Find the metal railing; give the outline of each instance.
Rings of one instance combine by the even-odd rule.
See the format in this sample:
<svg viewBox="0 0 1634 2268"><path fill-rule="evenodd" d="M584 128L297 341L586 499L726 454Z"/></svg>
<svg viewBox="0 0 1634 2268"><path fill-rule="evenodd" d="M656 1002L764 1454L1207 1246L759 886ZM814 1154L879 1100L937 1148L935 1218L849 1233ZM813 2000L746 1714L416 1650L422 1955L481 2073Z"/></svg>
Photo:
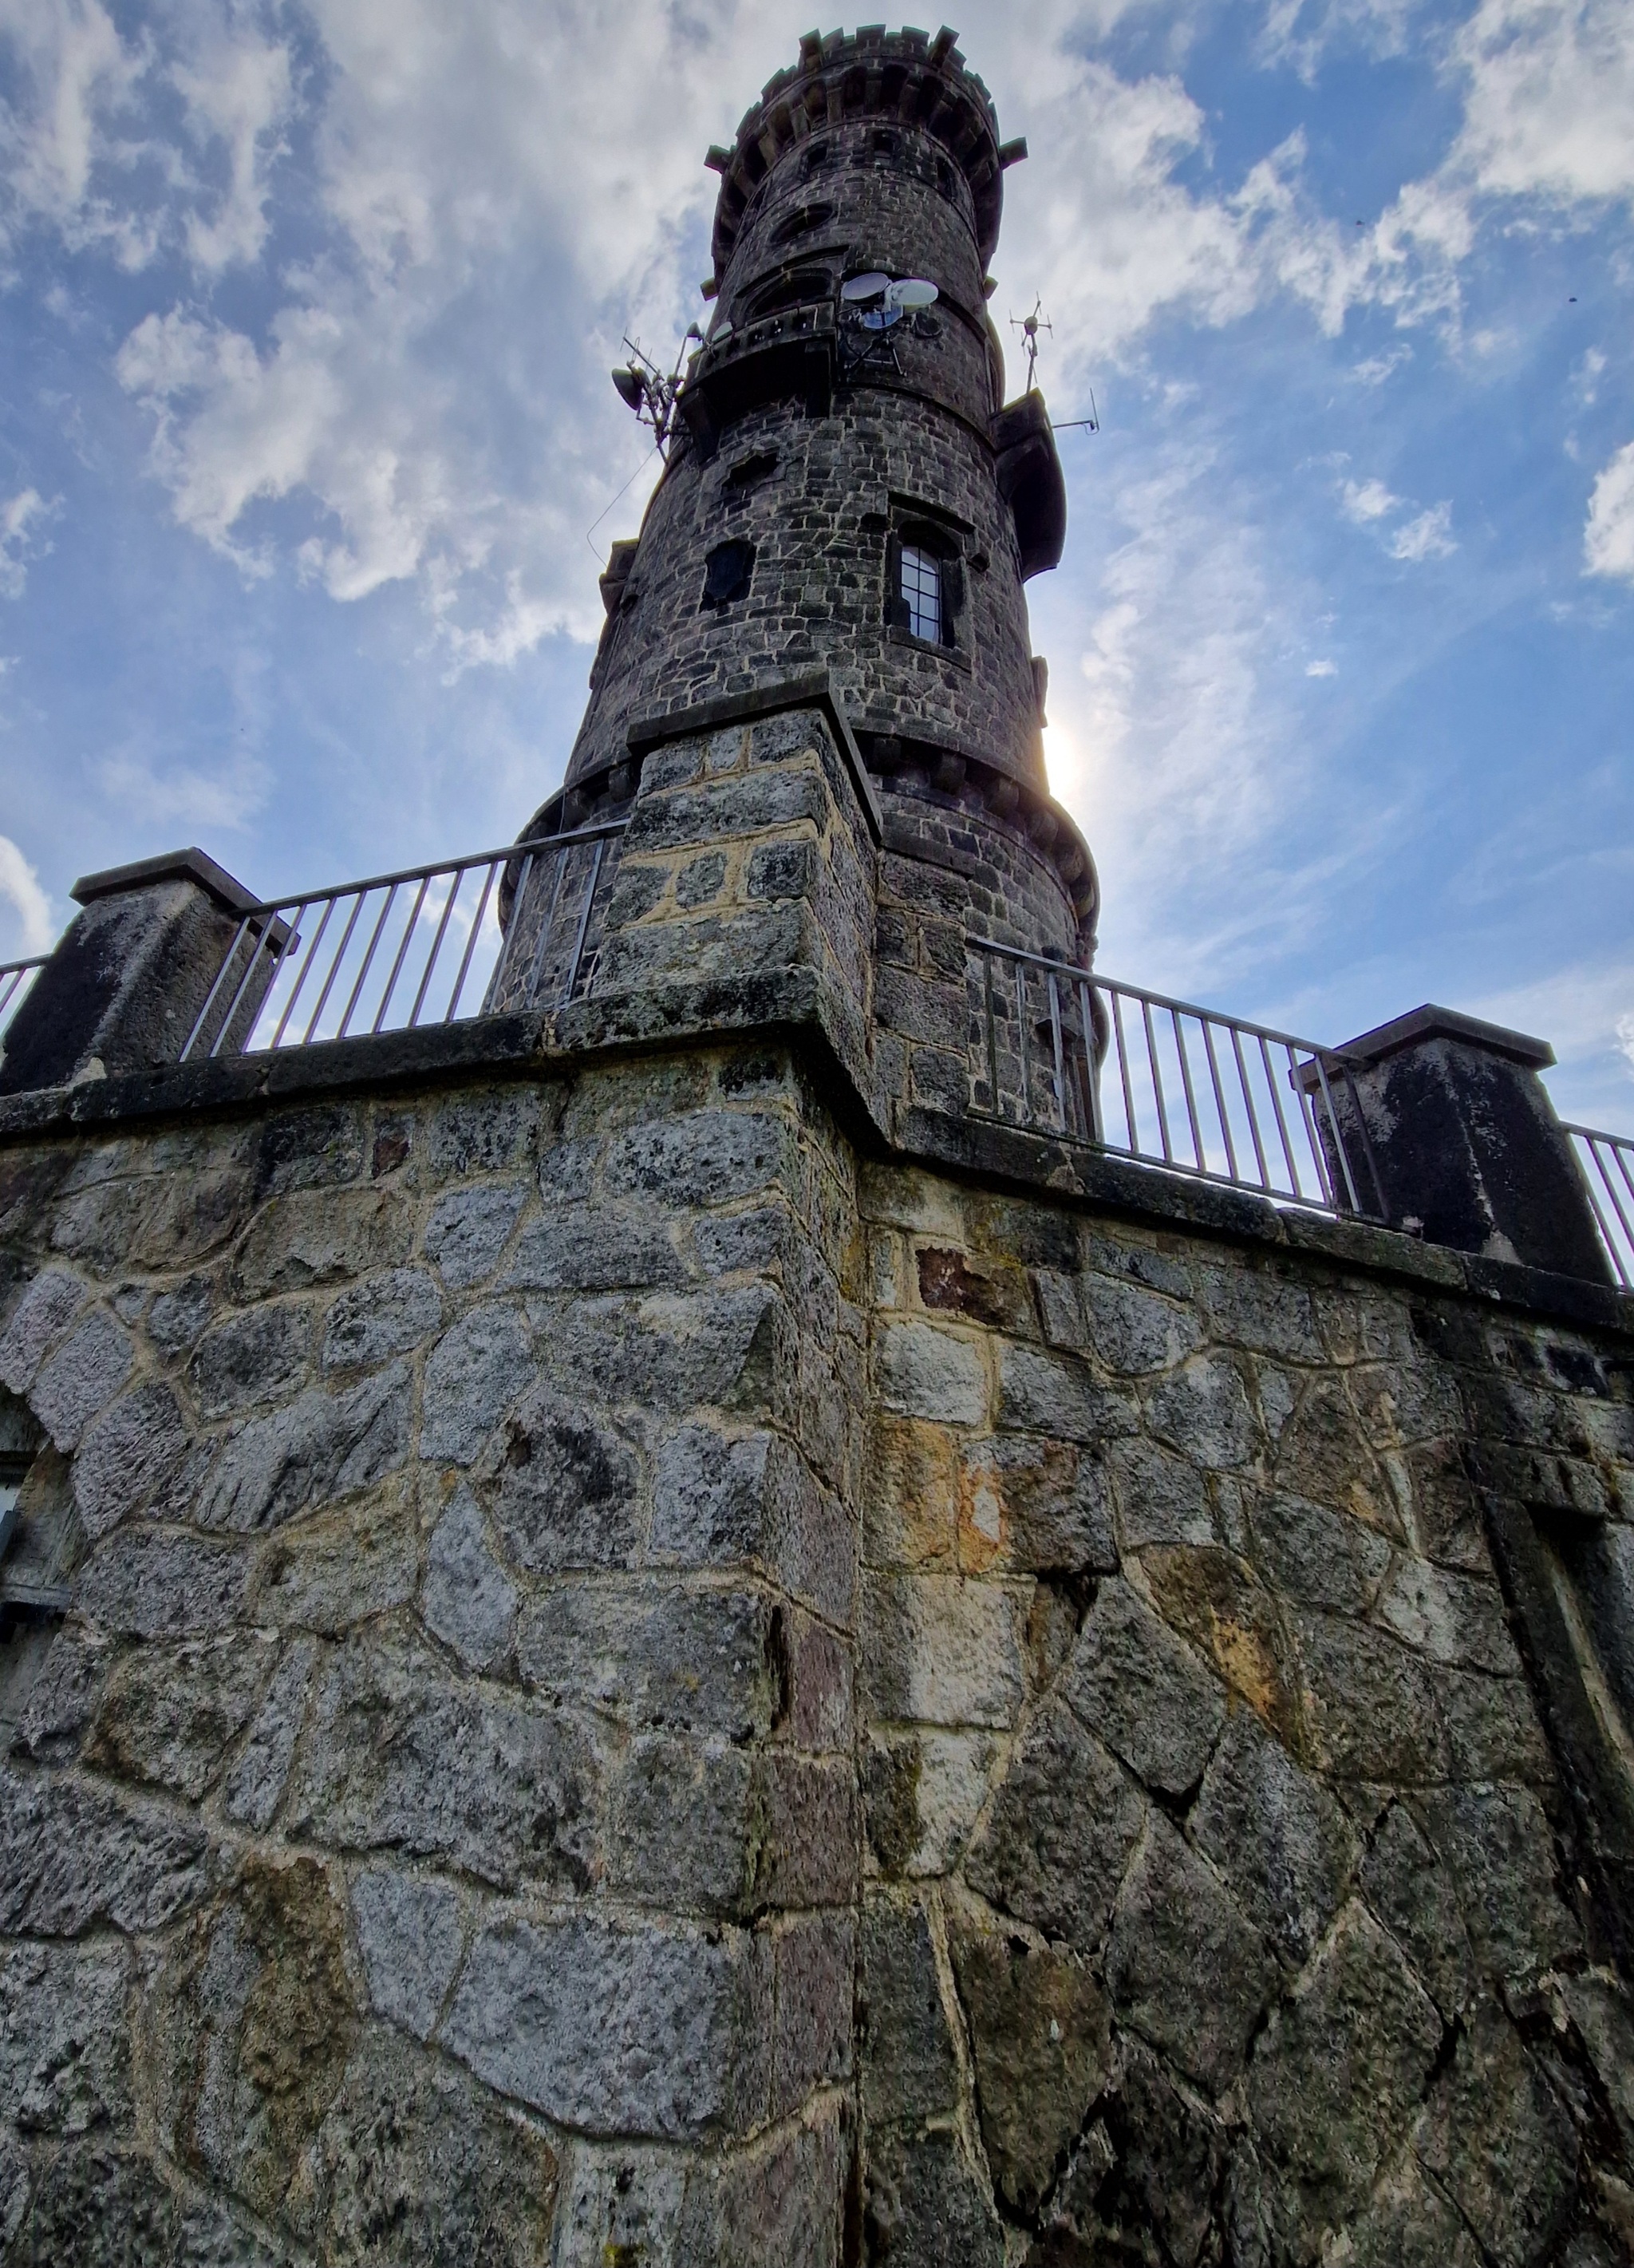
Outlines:
<svg viewBox="0 0 1634 2268"><path fill-rule="evenodd" d="M597 942L600 886L617 861L608 852L625 831L622 820L257 905L244 913L179 1058L184 1062L447 1023L485 1013L566 1003L587 977ZM507 868L513 872L508 921L502 928L498 911Z"/></svg>
<svg viewBox="0 0 1634 2268"><path fill-rule="evenodd" d="M1634 1139L1567 1123L1563 1127L1571 1145L1614 1274L1623 1290L1634 1290Z"/></svg>
<svg viewBox="0 0 1634 2268"><path fill-rule="evenodd" d="M0 1036L4 1034L12 1017L26 998L35 976L49 956L41 955L9 963L0 963Z"/></svg>
<svg viewBox="0 0 1634 2268"><path fill-rule="evenodd" d="M1380 1218L1383 1211L1380 1183L1351 1078L1342 1057L1314 1042L986 939L969 940L976 961L980 1069L975 1080L974 1107L985 1116L1096 1145L1136 1160L1328 1211Z"/></svg>

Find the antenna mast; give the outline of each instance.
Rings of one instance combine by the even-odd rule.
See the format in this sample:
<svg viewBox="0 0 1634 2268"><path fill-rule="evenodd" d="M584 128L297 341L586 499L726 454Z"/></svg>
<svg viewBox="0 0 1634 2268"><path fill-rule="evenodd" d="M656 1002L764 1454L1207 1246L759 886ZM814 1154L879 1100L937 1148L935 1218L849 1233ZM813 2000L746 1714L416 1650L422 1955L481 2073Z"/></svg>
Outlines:
<svg viewBox="0 0 1634 2268"><path fill-rule="evenodd" d="M628 335L622 341L633 357L628 365L615 368L611 374L616 392L639 420L651 428L659 453L666 455L682 382L681 371L689 344L703 338L698 326L694 322L684 335L672 371L666 374Z"/></svg>

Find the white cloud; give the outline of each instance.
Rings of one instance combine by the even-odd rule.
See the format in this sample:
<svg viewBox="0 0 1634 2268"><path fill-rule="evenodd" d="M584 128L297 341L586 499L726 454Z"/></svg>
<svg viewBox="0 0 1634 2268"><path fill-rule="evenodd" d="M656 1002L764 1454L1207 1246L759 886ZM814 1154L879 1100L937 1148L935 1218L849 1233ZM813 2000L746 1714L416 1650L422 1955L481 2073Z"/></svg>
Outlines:
<svg viewBox="0 0 1634 2268"><path fill-rule="evenodd" d="M270 166L284 151L281 130L291 109L292 89L289 51L251 33L234 39L213 29L195 63L178 63L171 75L187 104L188 129L208 154L217 141L225 145L228 183L213 214L195 210L187 217L188 250L195 265L210 273L255 259L267 239Z"/></svg>
<svg viewBox="0 0 1634 2268"><path fill-rule="evenodd" d="M1399 561L1418 563L1431 557L1449 556L1459 548L1451 533L1451 502L1445 500L1420 514L1394 533L1387 547L1390 556Z"/></svg>
<svg viewBox="0 0 1634 2268"><path fill-rule="evenodd" d="M1465 175L1484 194L1508 196L1541 195L1563 202L1634 196L1634 14L1623 0L1482 0L1454 43L1454 63L1467 76L1466 109L1447 171Z"/></svg>
<svg viewBox="0 0 1634 2268"><path fill-rule="evenodd" d="M1305 674L1307 677L1314 679L1328 679L1337 675L1336 665L1330 658L1311 661L1306 666Z"/></svg>
<svg viewBox="0 0 1634 2268"><path fill-rule="evenodd" d="M54 518L59 507L42 499L36 490L30 486L0 504L0 597L20 599L26 588L28 562L49 548L34 532L41 522Z"/></svg>
<svg viewBox="0 0 1634 2268"><path fill-rule="evenodd" d="M1584 537L1585 571L1592 574L1634 581L1634 445L1633 441L1618 451L1599 474L1592 493Z"/></svg>
<svg viewBox="0 0 1634 2268"><path fill-rule="evenodd" d="M1383 482L1376 478L1372 478L1361 484L1347 479L1342 489L1342 508L1347 517L1358 526L1369 525L1399 509L1402 501L1389 491Z"/></svg>
<svg viewBox="0 0 1634 2268"><path fill-rule="evenodd" d="M48 951L55 940L56 931L48 900L39 881L37 873L14 842L0 834L0 899L10 902L20 924L22 955L30 956Z"/></svg>
<svg viewBox="0 0 1634 2268"><path fill-rule="evenodd" d="M1634 1071L1634 1012L1618 1017L1616 1026L1616 1046L1628 1062L1630 1069Z"/></svg>
<svg viewBox="0 0 1634 2268"><path fill-rule="evenodd" d="M162 769L142 755L127 753L107 756L94 767L98 785L105 796L128 807L141 821L199 830L242 828L265 807L271 784L271 772L261 760L244 753L228 759L213 773L184 764Z"/></svg>

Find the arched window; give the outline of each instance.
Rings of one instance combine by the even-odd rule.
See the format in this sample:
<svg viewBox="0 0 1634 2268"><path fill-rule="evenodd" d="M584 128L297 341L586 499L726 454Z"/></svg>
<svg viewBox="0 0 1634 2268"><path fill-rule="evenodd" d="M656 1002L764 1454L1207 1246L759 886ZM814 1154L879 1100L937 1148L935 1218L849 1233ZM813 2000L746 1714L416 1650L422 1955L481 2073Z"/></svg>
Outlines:
<svg viewBox="0 0 1634 2268"><path fill-rule="evenodd" d="M933 643L943 643L945 617L942 564L930 551L914 543L903 542L900 553L900 594L905 611L905 626L914 637Z"/></svg>

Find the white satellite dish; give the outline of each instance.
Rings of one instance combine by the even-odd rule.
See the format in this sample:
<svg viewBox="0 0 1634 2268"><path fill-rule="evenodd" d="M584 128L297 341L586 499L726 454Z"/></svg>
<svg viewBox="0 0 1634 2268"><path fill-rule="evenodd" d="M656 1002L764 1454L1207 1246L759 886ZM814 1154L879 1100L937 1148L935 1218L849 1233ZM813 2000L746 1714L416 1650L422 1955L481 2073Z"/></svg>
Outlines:
<svg viewBox="0 0 1634 2268"><path fill-rule="evenodd" d="M909 277L889 283L885 294L887 305L905 311L920 310L932 306L939 296L938 287L927 279Z"/></svg>
<svg viewBox="0 0 1634 2268"><path fill-rule="evenodd" d="M718 323L711 331L706 343L711 346L721 346L734 335L735 327L733 323L729 320Z"/></svg>
<svg viewBox="0 0 1634 2268"><path fill-rule="evenodd" d="M882 272L869 272L847 279L841 287L841 298L847 303L862 302L877 297L887 291L892 283L890 277Z"/></svg>

